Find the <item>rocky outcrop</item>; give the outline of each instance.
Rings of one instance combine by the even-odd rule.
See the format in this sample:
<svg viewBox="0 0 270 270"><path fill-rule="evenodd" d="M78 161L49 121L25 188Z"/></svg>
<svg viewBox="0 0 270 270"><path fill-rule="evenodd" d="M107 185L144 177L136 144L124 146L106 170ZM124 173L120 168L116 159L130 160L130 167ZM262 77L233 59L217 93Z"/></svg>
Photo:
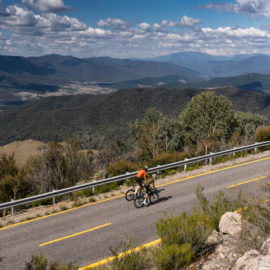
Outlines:
<svg viewBox="0 0 270 270"><path fill-rule="evenodd" d="M228 234L219 234L220 239L221 243L219 244L211 255L209 255L208 260L204 262L200 265L198 269L209 270L227 270L231 269L237 260L241 255L237 246L238 239L233 237Z"/></svg>
<svg viewBox="0 0 270 270"><path fill-rule="evenodd" d="M241 215L237 213L233 212L226 212L221 218L219 224L219 229L221 233L226 234L237 237L241 231Z"/></svg>
<svg viewBox="0 0 270 270"><path fill-rule="evenodd" d="M262 247L260 251L254 250L247 251L244 255L237 260L233 269L234 270L269 270L270 268L270 251L269 246L270 248L269 242L270 244L270 238L268 238L266 242L264 242Z"/></svg>
<svg viewBox="0 0 270 270"><path fill-rule="evenodd" d="M213 232L208 238L206 242L207 245L216 245L214 252L207 257L207 258L196 263L196 267L191 269L216 270L270 270L270 237L265 241L260 249L261 250L249 250L243 254L239 248L239 235L241 231L241 215L233 212L228 212L222 216L219 224L219 228L220 232L213 231Z"/></svg>

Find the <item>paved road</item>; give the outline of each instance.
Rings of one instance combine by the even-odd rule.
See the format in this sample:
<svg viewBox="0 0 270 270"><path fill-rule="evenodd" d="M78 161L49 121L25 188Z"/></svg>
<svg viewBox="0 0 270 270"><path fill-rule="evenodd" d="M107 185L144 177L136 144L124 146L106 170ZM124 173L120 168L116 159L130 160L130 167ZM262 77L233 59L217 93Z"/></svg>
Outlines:
<svg viewBox="0 0 270 270"><path fill-rule="evenodd" d="M26 261L30 259L33 254L43 253L50 262L55 261L65 264L72 261L77 265L81 267L85 266L105 258L112 255L108 248L111 246L115 247L119 244L121 240L130 239L134 240L138 245L152 241L158 238L155 227L155 224L158 219L164 217L164 213L179 213L185 210L190 210L198 203L194 193L196 186L200 183L205 189L205 194L209 198L215 194L220 190L236 194L240 189L245 192L257 195L264 195L260 184L264 179L247 183L228 189L228 186L270 175L270 156L269 158L232 167L191 178L184 181L175 181L161 187L160 198L160 202L154 205L140 209L136 209L132 202L128 202L122 197L91 205L43 219L30 222L9 228L5 229L0 229L0 256L4 258L0 265L0 269L8 270L23 269ZM74 237L63 238L72 235ZM59 239L59 241L50 242Z"/></svg>

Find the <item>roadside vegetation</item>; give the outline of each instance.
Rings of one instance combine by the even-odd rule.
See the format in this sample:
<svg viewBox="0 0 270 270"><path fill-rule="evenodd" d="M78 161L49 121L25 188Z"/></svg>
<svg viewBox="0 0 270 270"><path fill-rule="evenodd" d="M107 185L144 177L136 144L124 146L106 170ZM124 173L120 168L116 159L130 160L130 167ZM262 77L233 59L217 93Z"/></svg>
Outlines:
<svg viewBox="0 0 270 270"><path fill-rule="evenodd" d="M221 95L217 95L213 92L204 92L192 98L177 119L165 115L155 108L149 108L143 118L130 122L130 135L127 141L117 140L107 144L98 151L93 151L94 140L86 134L74 135L62 143L56 142L50 142L39 148L39 154L31 157L23 166L17 166L14 155L8 155L0 152L0 203L26 197L91 181L114 176L138 170L146 164L151 167L181 160L187 158L246 144L270 139L270 129L266 118L260 115L233 110L231 101ZM112 189L117 189L122 182L96 187L95 194L106 192ZM69 198L76 198L80 196L93 196L92 190L86 190L75 194L71 194ZM36 206L40 204L48 204L52 200L44 200L24 207ZM182 168L162 172L162 174L172 174ZM192 169L201 166L202 162L188 167ZM227 157L215 160L212 162L223 162ZM5 210L0 215L7 215L9 210ZM57 200L62 200L61 196Z"/></svg>
<svg viewBox="0 0 270 270"><path fill-rule="evenodd" d="M226 212L240 211L242 218L242 228L237 243L237 248L242 254L251 249L259 250L262 244L270 235L270 201L264 199L245 197L240 193L233 199L228 198L223 192L217 193L212 200L206 198L203 187L198 185L195 191L196 196L198 200L198 207L189 212L184 212L180 214L168 215L158 220L156 224L157 233L161 240L160 244L149 248L136 248L136 243L130 240L121 243L116 247L110 247L111 253L114 258L110 263L102 266L88 269L103 270L178 270L188 268L193 263L205 256L206 257L213 252L218 243L209 243L206 241L213 231L219 232L219 221L222 215ZM31 260L25 264L25 270L72 270L79 269L71 263L65 266L60 266L57 262L48 267L47 261L42 254L40 255L34 255ZM264 188L270 190L270 182L265 184Z"/></svg>

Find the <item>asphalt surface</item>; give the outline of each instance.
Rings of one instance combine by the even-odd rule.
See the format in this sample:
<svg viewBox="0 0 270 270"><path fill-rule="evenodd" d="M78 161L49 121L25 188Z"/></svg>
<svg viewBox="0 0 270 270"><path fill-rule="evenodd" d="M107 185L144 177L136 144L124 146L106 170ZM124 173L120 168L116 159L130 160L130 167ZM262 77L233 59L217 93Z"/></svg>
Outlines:
<svg viewBox="0 0 270 270"><path fill-rule="evenodd" d="M265 179L250 182L228 189L228 186L265 176L270 176L270 159L265 159L260 161L247 164L195 177L182 181L167 184L159 188L160 201L156 204L138 209L134 207L133 201L127 202L124 197L114 199L70 211L43 219L30 222L9 228L0 230L0 257L4 258L0 264L0 269L7 270L24 269L25 262L30 260L32 255L42 253L51 262L56 261L64 265L71 261L80 267L85 266L105 258L112 256L109 247L115 247L123 240L130 239L139 245L158 239L155 225L159 218L163 218L166 214L176 214L193 209L198 203L194 192L197 185L201 184L205 189L205 194L209 199L221 189L230 195L237 194L239 190L257 196L265 196L261 184ZM105 226L80 234L76 234L102 225ZM47 243L60 238L58 242ZM62 239L70 234L74 236Z"/></svg>

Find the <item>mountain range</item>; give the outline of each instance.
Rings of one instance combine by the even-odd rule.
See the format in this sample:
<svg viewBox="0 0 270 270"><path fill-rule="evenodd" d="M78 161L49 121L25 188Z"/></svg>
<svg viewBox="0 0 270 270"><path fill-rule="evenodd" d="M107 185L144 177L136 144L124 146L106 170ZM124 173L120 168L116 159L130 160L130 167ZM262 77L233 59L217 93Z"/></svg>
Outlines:
<svg viewBox="0 0 270 270"><path fill-rule="evenodd" d="M231 57L221 56L215 56L202 53L194 52L181 52L158 57L151 60L157 61L179 65L183 66L192 70L196 72L202 76L209 78L216 77L223 77L243 75L249 73L255 73L270 74L270 56L261 54L245 55L236 55Z"/></svg>
<svg viewBox="0 0 270 270"><path fill-rule="evenodd" d="M129 137L129 131L128 126L130 121L142 118L148 108L155 107L166 115L177 118L191 98L205 90L192 88L174 90L158 87L160 88L153 88L124 89L101 95L75 95L43 98L10 110L0 113L0 146L16 140L33 139L44 141L51 141L53 140L62 141L73 134L80 134L85 133L92 138L103 141L114 140L127 140ZM232 101L235 110L249 111L262 114L266 116L270 119L270 96L266 94L231 87L215 88L214 93L224 95Z"/></svg>
<svg viewBox="0 0 270 270"><path fill-rule="evenodd" d="M166 87L172 89L180 89L189 87L198 88L207 88L231 86L248 90L270 93L270 57L266 55L237 55L232 57L218 56L192 52L182 52L158 57L153 59L119 59L107 57L78 58L71 56L64 56L52 54L39 57L0 56L0 110L10 109L39 98L54 95L64 95L88 93L106 93L124 88Z"/></svg>

